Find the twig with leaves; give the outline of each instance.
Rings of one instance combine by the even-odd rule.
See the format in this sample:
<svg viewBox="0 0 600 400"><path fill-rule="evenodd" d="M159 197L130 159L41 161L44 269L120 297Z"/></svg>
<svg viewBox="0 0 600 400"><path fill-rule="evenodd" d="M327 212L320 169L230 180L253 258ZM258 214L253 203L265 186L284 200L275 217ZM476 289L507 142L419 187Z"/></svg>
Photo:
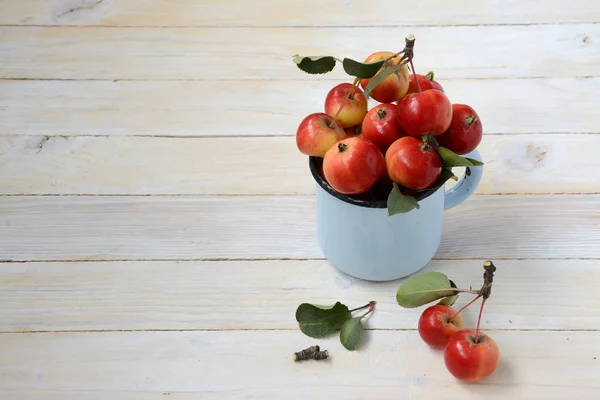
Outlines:
<svg viewBox="0 0 600 400"><path fill-rule="evenodd" d="M371 301L365 305L351 310L344 304L338 301L333 305L328 306L305 303L299 305L296 311L296 319L299 324L300 330L306 335L313 338L323 338L340 329L340 343L347 349L352 351L356 349L360 342L364 328L362 320L374 311L376 301ZM352 313L364 310L369 309L360 316L353 317Z"/></svg>
<svg viewBox="0 0 600 400"><path fill-rule="evenodd" d="M477 322L475 337L475 343L477 343L477 337L479 332L482 313L486 300L490 297L493 281L494 274L496 267L492 261L485 261L483 265L484 271L482 287L478 290L462 288L458 288L454 282L448 278L446 274L439 272L431 272L415 275L407 279L399 288L396 294L397 303L402 307L407 308L415 308L440 300L438 304L453 305L456 301L460 293L468 293L476 296L472 300L456 312L457 315L481 298L483 299L481 305Z"/></svg>

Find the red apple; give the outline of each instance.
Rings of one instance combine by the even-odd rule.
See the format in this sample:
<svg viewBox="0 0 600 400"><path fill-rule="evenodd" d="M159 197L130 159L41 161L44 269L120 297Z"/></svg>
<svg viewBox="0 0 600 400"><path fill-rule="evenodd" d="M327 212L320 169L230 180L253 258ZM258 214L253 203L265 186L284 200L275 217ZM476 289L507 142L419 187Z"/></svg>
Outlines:
<svg viewBox="0 0 600 400"><path fill-rule="evenodd" d="M427 308L422 314L418 323L418 331L423 341L432 347L438 349L443 349L452 335L463 328L463 322L462 318L452 307L445 305L434 305Z"/></svg>
<svg viewBox="0 0 600 400"><path fill-rule="evenodd" d="M297 146L301 153L311 156L324 157L325 153L336 143L346 137L343 127L331 117L323 113L314 113L305 117L301 122L296 133L296 140Z"/></svg>
<svg viewBox="0 0 600 400"><path fill-rule="evenodd" d="M474 382L485 378L492 374L496 368L499 360L499 349L494 340L479 330L477 341L475 343L475 330L470 329L457 331L449 340L444 351L444 359L446 367L451 374L457 379L468 382Z"/></svg>
<svg viewBox="0 0 600 400"><path fill-rule="evenodd" d="M406 63L397 71L388 77L376 87L372 90L370 96L375 100L381 103L391 103L401 99L408 92L409 82L409 73ZM395 52L381 51L369 55L365 60L365 62L375 62L393 56ZM401 56L396 56L383 64L380 70L388 66L397 66L401 61ZM372 78L360 79L360 86L364 89Z"/></svg>
<svg viewBox="0 0 600 400"><path fill-rule="evenodd" d="M460 155L464 155L469 153L475 149L481 142L483 133L482 123L478 115L473 108L467 105L458 103L452 105L452 120L448 129L442 134L436 137L440 146L445 147Z"/></svg>
<svg viewBox="0 0 600 400"><path fill-rule="evenodd" d="M421 136L429 133L435 136L440 135L448 129L452 120L452 105L445 93L435 89L431 89L422 92L409 94L402 98L398 103L398 117L400 124L409 136Z"/></svg>
<svg viewBox="0 0 600 400"><path fill-rule="evenodd" d="M386 166L388 174L393 181L409 189L418 190L424 189L430 186L439 178L442 168L442 163L441 159L431 144L425 143L421 140L411 136L405 136L395 141L388 149L385 155Z"/></svg>
<svg viewBox="0 0 600 400"><path fill-rule="evenodd" d="M365 192L371 188L380 178L385 170L385 159L379 148L372 141L359 137L351 137L340 141L334 146L329 149L325 155L323 162L323 170L326 181L338 192L344 194L357 194Z"/></svg>
<svg viewBox="0 0 600 400"><path fill-rule="evenodd" d="M422 91L434 89L444 92L443 88L440 83L434 80L434 73L430 70L426 75L416 74L418 80L415 80L415 74L410 74L409 80L410 80L409 88L407 94L419 92L419 88L416 82L418 82Z"/></svg>
<svg viewBox="0 0 600 400"><path fill-rule="evenodd" d="M370 140L380 147L383 152L396 140L401 137L406 135L403 131L398 121L396 104L384 103L376 106L370 109L364 119L362 125L362 136Z"/></svg>
<svg viewBox="0 0 600 400"><path fill-rule="evenodd" d="M358 88L353 88L353 85L349 83L341 83L330 90L325 99L325 113L332 117L335 117L343 103L344 104L342 109L337 118L343 128L349 128L361 124L367 112L367 100L362 90Z"/></svg>

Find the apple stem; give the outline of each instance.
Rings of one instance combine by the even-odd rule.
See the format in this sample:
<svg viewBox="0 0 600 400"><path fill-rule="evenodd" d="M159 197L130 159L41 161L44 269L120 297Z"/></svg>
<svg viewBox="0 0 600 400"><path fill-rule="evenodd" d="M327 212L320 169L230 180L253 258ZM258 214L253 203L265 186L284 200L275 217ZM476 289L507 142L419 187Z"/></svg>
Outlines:
<svg viewBox="0 0 600 400"><path fill-rule="evenodd" d="M476 297L468 303L467 304L457 311L453 318L454 318L461 312L476 301L483 295L479 294Z"/></svg>
<svg viewBox="0 0 600 400"><path fill-rule="evenodd" d="M366 305L362 306L348 311L351 313L357 311L362 310L368 307L369 309L366 313L361 316L361 318L363 318L374 311L374 306L375 308L376 301L371 301Z"/></svg>
<svg viewBox="0 0 600 400"><path fill-rule="evenodd" d="M406 46L405 48L391 56L386 59L386 61L390 60L406 52Z"/></svg>
<svg viewBox="0 0 600 400"><path fill-rule="evenodd" d="M368 305L369 306L369 310L363 315L362 316L363 318L374 311L374 309L376 302L374 301L370 301Z"/></svg>
<svg viewBox="0 0 600 400"><path fill-rule="evenodd" d="M332 118L336 121L338 117L346 103L354 94L360 81L360 79L359 78L355 78L352 89L344 99L344 100L337 111L334 117ZM329 127L333 129L333 126L329 125L331 126Z"/></svg>
<svg viewBox="0 0 600 400"><path fill-rule="evenodd" d="M419 81L418 81L416 72L413 64L412 57L410 57L409 60L412 72L413 72L414 78L417 85L418 91L420 94L422 91Z"/></svg>
<svg viewBox="0 0 600 400"><path fill-rule="evenodd" d="M474 341L476 345L478 342L478 336L479 332L482 313L487 298L484 297L481 304L479 312L475 334L475 338Z"/></svg>
<svg viewBox="0 0 600 400"><path fill-rule="evenodd" d="M372 307L371 304L376 302L372 301L367 304L363 306L355 308L356 309L349 310L349 312L353 312L362 310L368 307Z"/></svg>
<svg viewBox="0 0 600 400"><path fill-rule="evenodd" d="M429 81L433 81L434 79L434 73L433 71L429 71L425 76Z"/></svg>
<svg viewBox="0 0 600 400"><path fill-rule="evenodd" d="M465 118L464 119L465 123L469 125L471 125L478 120L477 119L475 116L471 115L470 115Z"/></svg>

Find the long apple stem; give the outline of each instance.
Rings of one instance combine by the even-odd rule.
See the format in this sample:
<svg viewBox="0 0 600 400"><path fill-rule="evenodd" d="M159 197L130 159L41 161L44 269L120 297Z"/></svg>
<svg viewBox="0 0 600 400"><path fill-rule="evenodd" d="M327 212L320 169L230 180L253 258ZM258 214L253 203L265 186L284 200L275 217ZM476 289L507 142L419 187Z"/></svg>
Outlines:
<svg viewBox="0 0 600 400"><path fill-rule="evenodd" d="M374 302L369 302L369 303L363 306L353 309L349 310L349 312L353 312L358 311L364 309L368 307L371 307L371 303L372 303Z"/></svg>
<svg viewBox="0 0 600 400"><path fill-rule="evenodd" d="M453 318L455 317L461 312L476 301L481 297L481 294L479 294L472 300L464 306L459 310L456 313Z"/></svg>
<svg viewBox="0 0 600 400"><path fill-rule="evenodd" d="M423 92L422 91L419 81L417 78L417 75L413 64L412 57L408 59L410 63L411 69L413 73L415 81L416 82L419 93Z"/></svg>
<svg viewBox="0 0 600 400"><path fill-rule="evenodd" d="M478 342L478 337L480 325L482 314L483 309L487 298L484 297L481 304L478 319L476 329L474 342L475 342L476 345Z"/></svg>
<svg viewBox="0 0 600 400"><path fill-rule="evenodd" d="M333 118L336 121L338 117L347 101L353 96L355 92L360 81L360 79L356 78L353 83L353 85L352 89L344 99L344 100ZM330 128L334 128L331 125Z"/></svg>
<svg viewBox="0 0 600 400"><path fill-rule="evenodd" d="M388 57L387 61L388 60L392 59L406 52L406 46L404 49L400 51L389 57Z"/></svg>
<svg viewBox="0 0 600 400"><path fill-rule="evenodd" d="M363 318L374 311L374 308L376 303L375 301L371 301L369 304L369 310L362 316Z"/></svg>

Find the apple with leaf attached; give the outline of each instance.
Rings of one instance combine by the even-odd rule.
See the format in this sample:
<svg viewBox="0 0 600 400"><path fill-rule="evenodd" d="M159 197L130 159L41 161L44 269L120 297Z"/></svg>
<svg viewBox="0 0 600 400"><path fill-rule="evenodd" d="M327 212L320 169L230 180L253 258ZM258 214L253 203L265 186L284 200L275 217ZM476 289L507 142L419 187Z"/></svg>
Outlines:
<svg viewBox="0 0 600 400"><path fill-rule="evenodd" d="M429 347L444 351L444 362L447 369L455 378L467 382L475 382L490 376L497 368L500 356L498 344L488 335L481 331L480 327L484 306L491 295L493 280L496 267L492 261L485 261L483 265L484 270L482 287L478 290L460 288L442 272L430 272L414 275L403 282L396 294L397 303L404 308L417 308L439 300L437 304L432 305L424 310L418 322L418 330L421 338ZM482 298L475 329L465 329L463 320L460 313ZM474 294L474 298L457 311L452 308L461 293Z"/></svg>

